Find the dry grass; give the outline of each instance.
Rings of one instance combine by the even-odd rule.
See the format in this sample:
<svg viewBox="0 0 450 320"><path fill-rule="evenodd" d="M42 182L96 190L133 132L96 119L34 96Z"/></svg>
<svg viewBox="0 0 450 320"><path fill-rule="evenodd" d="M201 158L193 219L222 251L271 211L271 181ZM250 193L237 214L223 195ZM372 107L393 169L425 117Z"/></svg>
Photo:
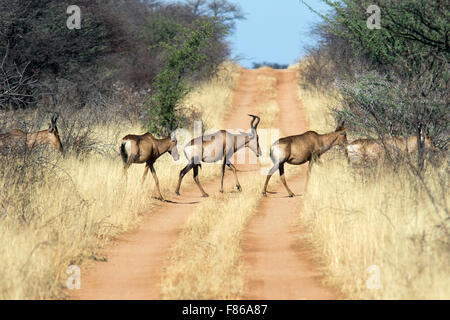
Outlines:
<svg viewBox="0 0 450 320"><path fill-rule="evenodd" d="M436 210L419 181L405 170L396 174L383 167L377 168L375 172L356 172L343 160L333 160L313 169L306 196L302 217L311 229L311 237L320 249L320 255L325 257L327 271L330 273L329 283L338 287L350 298L379 299L450 299L450 292L449 244L448 237L439 227L444 223L445 213L442 208ZM375 290L365 285L369 277L367 268L372 265L377 265L380 269L381 288ZM438 173L431 169L427 173L426 182L434 193L439 194L443 192ZM333 184L329 181L339 181L339 184Z"/></svg>
<svg viewBox="0 0 450 320"><path fill-rule="evenodd" d="M139 184L130 183L127 187L122 176L122 166L119 160L90 158L81 163L75 158L70 157L54 162L54 174L45 174L37 184L33 182L33 173L22 181L26 184L36 184L27 194L16 189L27 188L19 184L11 184L5 180L13 178L4 176L0 184L9 186L12 190L7 190L1 200L3 217L0 226L0 237L3 244L9 243L1 247L0 278L7 280L1 282L0 298L5 299L37 299L61 297L66 269L70 264L77 264L94 255L95 250L105 244L113 237L119 233L136 226L139 222L140 216L144 211L150 209L154 202L149 196L137 197L142 194ZM140 179L141 172L137 167L130 170L129 180ZM169 168L162 172L162 175L171 173Z"/></svg>
<svg viewBox="0 0 450 320"><path fill-rule="evenodd" d="M335 128L335 124L331 109L331 108L336 106L337 102L337 98L334 96L325 94L325 93L317 91L303 90L298 90L298 97L301 102L302 101L305 111L307 115L307 120L309 125L309 129L321 133L332 132Z"/></svg>
<svg viewBox="0 0 450 320"><path fill-rule="evenodd" d="M225 62L219 69L217 76L212 79L212 80L201 83L195 90L190 93L183 103L184 106L192 110L195 119L200 120L194 115L201 115L201 119L203 122L204 129L222 129L224 124L224 118L232 99L232 93L235 86L241 70L239 66L232 62Z"/></svg>
<svg viewBox="0 0 450 320"><path fill-rule="evenodd" d="M258 97L261 101L262 100L276 99L277 95L276 84L277 81L275 77L271 76L272 69L267 69L263 68L265 69L259 69L260 74L257 78L258 86L263 94L262 96Z"/></svg>
<svg viewBox="0 0 450 320"><path fill-rule="evenodd" d="M262 180L262 176L258 174L248 174L241 181L243 192L226 192L222 194L215 194L197 206L188 219L179 238L171 251L170 263L162 280L162 293L164 298L169 299L235 299L240 297L244 288L244 267L241 257L241 237L247 223L254 213L261 194L260 187Z"/></svg>
<svg viewBox="0 0 450 320"><path fill-rule="evenodd" d="M142 188L140 182L144 166L134 165L129 169L127 182L123 179L121 159L101 159L93 157L81 162L75 158L66 158L56 162L57 170L56 177L50 174L28 196L29 206L25 208L33 216L25 222L18 219L21 213L17 211L24 200L22 193L2 199L3 217L0 226L0 236L2 243L9 243L0 249L0 253L3 258L0 264L0 277L8 280L1 283L1 299L36 299L61 297L64 288L65 270L69 265L86 263L86 259L97 259L95 252L110 241L115 236L124 231L135 227L139 224L142 214L147 213L160 202L151 199L153 188L153 181L150 176ZM179 170L184 166L174 164L169 155L165 155L157 162L156 169L161 181L161 191L163 195L173 192ZM131 128L127 131L139 131L140 128ZM3 186L7 181L0 181Z"/></svg>
<svg viewBox="0 0 450 320"><path fill-rule="evenodd" d="M3 173L0 177L0 185L3 189L0 198L0 240L3 244L0 249L0 279L0 299L29 299L62 298L65 293L66 270L69 265L75 264L83 266L91 259L103 259L95 254L120 233L138 226L142 216L161 202L151 199L154 183L150 175L142 188L139 182L144 169L142 165L132 165L129 170L127 183L122 176L122 163L118 153L115 157L89 156L81 160L70 156L63 158L50 152L50 158L46 160L46 170L38 165L25 167L24 176L17 177L14 170L18 163L8 163L1 157ZM194 97L189 97L199 113L207 113L211 110L222 116L231 103L230 93L237 77L237 72L226 75L228 79L214 80L209 84L204 84ZM169 155L164 155L155 166L160 182L163 196L174 191L179 171L183 166L182 162L174 163ZM124 128L98 126L92 129L94 134L102 132L102 143L118 146L118 139L128 133L142 133L143 129L138 126ZM204 168L202 176L213 176L219 173L212 168ZM202 105L202 101L208 101L211 95L217 93L214 105ZM221 123L218 115L211 124ZM209 92L211 87L217 90L213 93ZM35 174L42 170L40 176Z"/></svg>
<svg viewBox="0 0 450 320"><path fill-rule="evenodd" d="M447 233L449 228L447 189L448 181L448 170L446 166L437 169L429 167L425 174L425 184L435 197L434 203L428 196L423 183L405 167L396 172L383 165L375 168L358 169L350 167L344 157L334 155L313 168L301 214L301 221L307 225L310 231L306 236L318 249L317 254L324 262L324 271L327 275L327 283L341 289L342 293L348 298L377 299L450 299L450 268L448 263L450 256L450 246L448 235L442 227L446 225ZM308 115L310 128L326 131L332 130L334 123L327 118L327 105L331 104L329 98L318 93L301 91L300 95ZM367 269L373 265L379 266L381 287L377 288L366 284L377 276Z"/></svg>

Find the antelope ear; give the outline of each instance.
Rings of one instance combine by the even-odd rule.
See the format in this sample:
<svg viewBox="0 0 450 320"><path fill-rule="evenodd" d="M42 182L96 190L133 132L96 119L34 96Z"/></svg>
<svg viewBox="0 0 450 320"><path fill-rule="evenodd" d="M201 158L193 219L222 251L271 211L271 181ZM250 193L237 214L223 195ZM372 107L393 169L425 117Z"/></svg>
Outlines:
<svg viewBox="0 0 450 320"><path fill-rule="evenodd" d="M58 121L59 115L55 112L54 112L51 118L51 123L52 125L56 125L57 119Z"/></svg>
<svg viewBox="0 0 450 320"><path fill-rule="evenodd" d="M340 121L335 131L336 132L340 131L344 131L348 128L345 127L345 120L341 120L343 121Z"/></svg>

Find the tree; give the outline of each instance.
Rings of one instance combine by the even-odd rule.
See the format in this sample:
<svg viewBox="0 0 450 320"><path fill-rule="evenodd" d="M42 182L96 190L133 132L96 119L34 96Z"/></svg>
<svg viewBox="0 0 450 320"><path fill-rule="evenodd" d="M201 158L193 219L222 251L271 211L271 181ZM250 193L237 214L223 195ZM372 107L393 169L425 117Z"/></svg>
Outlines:
<svg viewBox="0 0 450 320"><path fill-rule="evenodd" d="M338 89L344 97L345 110L337 112L337 116L347 118L358 130L371 134L377 134L380 138L391 135L399 135L403 136L416 135L419 144L418 167L423 168L423 141L420 134L424 131L428 131L434 143L441 148L446 148L449 130L448 100L449 70L448 65L450 57L448 21L450 17L449 4L445 1L409 0L400 1L390 0L369 1L365 0L344 0L340 1L322 0L334 10L330 14L322 15L325 21L320 27L321 31L329 41L325 41L325 46L342 42L351 50L345 56L367 62L360 70L350 69L351 72L345 72L337 65L344 62L341 56L344 51L338 48L329 56L336 66L333 73L339 81ZM381 10L381 29L369 29L366 24L369 15L366 11L369 5L377 5Z"/></svg>
<svg viewBox="0 0 450 320"><path fill-rule="evenodd" d="M227 0L188 0L187 3L191 9L193 13L203 16L205 15L214 17L216 21L226 28L228 32L232 31L234 29L236 21L239 20L245 19L245 16L239 4L234 3Z"/></svg>
<svg viewBox="0 0 450 320"><path fill-rule="evenodd" d="M168 134L172 130L179 124L184 121L183 116L179 108L179 104L191 89L186 80L186 75L196 69L207 58L202 49L208 46L208 42L215 32L215 28L211 22L207 21L205 22L199 22L197 27L192 29L184 28L182 33L178 35L174 43L161 42L160 46L164 47L167 63L155 77L152 88L153 93L148 103L148 127L149 131L158 135L164 133Z"/></svg>

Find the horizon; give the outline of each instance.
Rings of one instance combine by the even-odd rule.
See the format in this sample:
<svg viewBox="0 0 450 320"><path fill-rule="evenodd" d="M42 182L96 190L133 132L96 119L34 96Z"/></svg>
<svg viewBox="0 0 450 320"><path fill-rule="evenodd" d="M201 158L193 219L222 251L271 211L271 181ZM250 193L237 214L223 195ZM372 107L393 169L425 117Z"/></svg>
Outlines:
<svg viewBox="0 0 450 320"><path fill-rule="evenodd" d="M295 63L308 52L306 48L315 45L316 38L310 32L313 25L321 21L321 18L300 1L278 3L268 0L257 1L253 0L238 1L245 15L245 19L236 22L236 26L230 39L232 51L232 58L235 58L243 67L252 68L254 63L270 62L285 65L290 65ZM322 13L329 7L322 2L315 2L314 5L310 4L314 9ZM268 19L275 23L267 23ZM254 30L258 30L257 37Z"/></svg>
<svg viewBox="0 0 450 320"><path fill-rule="evenodd" d="M244 19L235 21L235 27L228 39L231 51L230 58L246 68L253 68L253 63L276 63L282 65L290 65L294 64L307 53L307 47L313 47L317 38L311 34L311 30L314 25L321 21L320 17L312 11L300 0L279 3L269 0L244 0L238 1L230 0L230 2L239 5L245 17ZM321 1L313 4L309 1L309 5L319 12L324 14L329 7ZM181 2L174 0L163 0L163 2L170 3ZM255 30L259 31L255 37ZM272 23L266 23L269 19Z"/></svg>

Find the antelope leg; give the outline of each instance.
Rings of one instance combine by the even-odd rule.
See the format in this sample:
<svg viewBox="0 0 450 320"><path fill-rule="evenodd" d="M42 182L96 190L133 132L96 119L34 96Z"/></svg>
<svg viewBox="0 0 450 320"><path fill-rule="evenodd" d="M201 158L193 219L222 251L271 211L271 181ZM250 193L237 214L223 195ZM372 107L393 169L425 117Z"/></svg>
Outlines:
<svg viewBox="0 0 450 320"><path fill-rule="evenodd" d="M148 173L149 168L149 164L146 164L142 178L142 179L141 183L143 184Z"/></svg>
<svg viewBox="0 0 450 320"><path fill-rule="evenodd" d="M284 174L284 163L281 163L279 167L280 176L281 180L287 191L289 195L289 197L294 197L295 195L289 188L287 185L286 180Z"/></svg>
<svg viewBox="0 0 450 320"><path fill-rule="evenodd" d="M198 176L198 169L199 165L198 164L194 164L193 170L194 170L193 174L194 180L202 194L203 197L208 197L208 195L203 189L200 183Z"/></svg>
<svg viewBox="0 0 450 320"><path fill-rule="evenodd" d="M157 199L159 200L163 200L163 198L160 192L159 182L157 177L156 172L153 166L153 164L150 164L149 167L154 179L157 192Z"/></svg>
<svg viewBox="0 0 450 320"><path fill-rule="evenodd" d="M235 166L231 163L228 163L227 166L232 169L235 179L236 185L236 187L238 191L242 191L242 189L240 183L239 183L237 175Z"/></svg>
<svg viewBox="0 0 450 320"><path fill-rule="evenodd" d="M270 179L271 177L274 173L279 167L279 163L275 163L273 167L269 170L264 186L263 193L262 191L263 196L266 196L267 187Z"/></svg>
<svg viewBox="0 0 450 320"><path fill-rule="evenodd" d="M127 171L128 169L134 161L134 156L132 155L130 155L127 160L127 161L124 165L123 171L123 175L125 176L127 175Z"/></svg>
<svg viewBox="0 0 450 320"><path fill-rule="evenodd" d="M225 158L226 164L233 172L233 174L235 179L236 187L238 191L242 191L242 189L238 179L236 171L236 166L235 168L234 164L229 160L232 159L234 154L234 150L232 151L230 151L227 153Z"/></svg>
<svg viewBox="0 0 450 320"><path fill-rule="evenodd" d="M223 163L222 165L222 169L221 184L220 191L221 193L225 192L223 190L223 185L225 173L226 158L224 157Z"/></svg>
<svg viewBox="0 0 450 320"><path fill-rule="evenodd" d="M193 168L194 164L191 162L189 162L185 168L184 168L180 171L179 178L177 186L175 193L178 195L180 195L179 191L180 189L182 180L185 175Z"/></svg>

